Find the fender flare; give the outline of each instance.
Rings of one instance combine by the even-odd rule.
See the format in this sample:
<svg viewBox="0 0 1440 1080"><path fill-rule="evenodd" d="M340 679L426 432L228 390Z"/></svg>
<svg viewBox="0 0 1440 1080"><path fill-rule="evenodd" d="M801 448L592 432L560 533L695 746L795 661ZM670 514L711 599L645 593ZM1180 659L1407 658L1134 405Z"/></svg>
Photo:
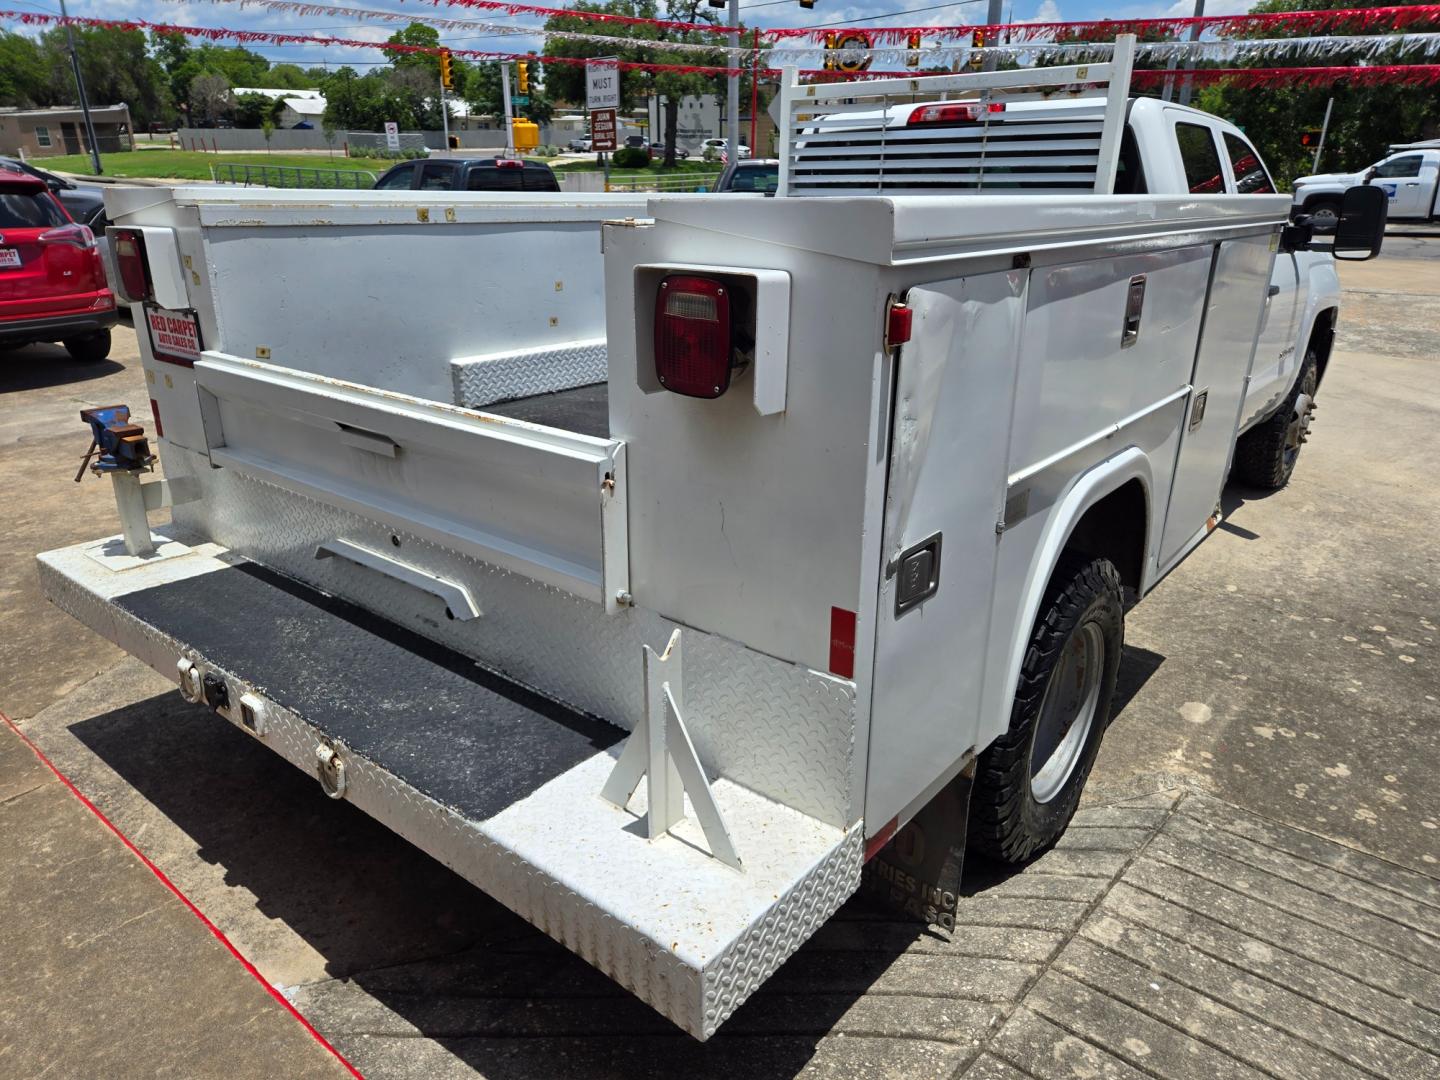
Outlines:
<svg viewBox="0 0 1440 1080"><path fill-rule="evenodd" d="M1144 595L1150 582L1150 549L1155 536L1154 521L1153 475L1148 455L1137 446L1131 445L1094 466L1076 478L1056 502L1047 517L1041 538L1033 553L1005 667L1004 722L1007 726L1024 655L1045 590L1077 523L1090 508L1128 482L1138 479L1144 491L1146 507L1146 539L1140 593Z"/></svg>

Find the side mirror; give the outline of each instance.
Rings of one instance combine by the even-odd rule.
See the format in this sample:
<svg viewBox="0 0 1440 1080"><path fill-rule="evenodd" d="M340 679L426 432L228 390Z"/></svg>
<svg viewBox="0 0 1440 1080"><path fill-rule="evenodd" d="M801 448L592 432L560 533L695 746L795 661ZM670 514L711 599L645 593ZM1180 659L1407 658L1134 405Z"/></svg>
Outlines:
<svg viewBox="0 0 1440 1080"><path fill-rule="evenodd" d="M1377 167L1373 166L1366 170L1362 176L1362 183L1367 184L1375 178L1378 172Z"/></svg>
<svg viewBox="0 0 1440 1080"><path fill-rule="evenodd" d="M1334 234L1333 251L1335 257L1357 262L1375 258L1381 251L1388 214L1388 196L1384 189L1376 186L1363 185L1349 188L1344 195L1338 223Z"/></svg>

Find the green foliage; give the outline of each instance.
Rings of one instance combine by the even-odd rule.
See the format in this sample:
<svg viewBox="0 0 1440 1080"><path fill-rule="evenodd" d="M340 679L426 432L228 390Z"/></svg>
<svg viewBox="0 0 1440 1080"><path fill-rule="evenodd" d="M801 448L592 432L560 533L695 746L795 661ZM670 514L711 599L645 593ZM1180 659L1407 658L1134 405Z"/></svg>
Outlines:
<svg viewBox="0 0 1440 1080"><path fill-rule="evenodd" d="M410 148L391 150L387 148L366 150L366 156L370 158L390 161L422 159L428 156L426 150Z"/></svg>
<svg viewBox="0 0 1440 1080"><path fill-rule="evenodd" d="M26 36L0 31L0 105L28 107L51 103L48 82L49 68L37 42Z"/></svg>
<svg viewBox="0 0 1440 1080"><path fill-rule="evenodd" d="M503 118L503 102L501 84L501 66L498 61L471 65L455 64L456 74L465 69L462 95L475 111ZM540 125L548 124L554 113L554 105L548 94L549 82L541 83L539 79L539 63L532 63L530 69L530 104L513 108L515 116L526 118ZM511 68L512 90L514 77L514 64Z"/></svg>
<svg viewBox="0 0 1440 1080"><path fill-rule="evenodd" d="M236 95L234 99L233 116L236 128L261 129L268 123L273 131L284 108L283 100L254 92Z"/></svg>
<svg viewBox="0 0 1440 1080"><path fill-rule="evenodd" d="M390 44L398 44L433 49L438 49L440 42L439 32L433 27L422 23L412 22L406 27L391 35L387 40ZM398 68L418 68L431 73L438 84L439 75L439 56L435 53L410 53L396 52L387 54L392 64Z"/></svg>
<svg viewBox="0 0 1440 1080"><path fill-rule="evenodd" d="M274 65L254 82L247 84L258 88L298 90L318 88L319 79L310 72L306 72L295 64L283 63Z"/></svg>
<svg viewBox="0 0 1440 1080"><path fill-rule="evenodd" d="M633 169L642 168L649 165L650 157L647 150L636 147L622 147L614 152L612 156L612 163L616 168L627 169Z"/></svg>
<svg viewBox="0 0 1440 1080"><path fill-rule="evenodd" d="M1199 89L1194 105L1236 123L1256 145L1279 183L1288 188L1295 177L1313 172L1313 153L1299 145L1302 129L1321 127L1328 98L1334 96L1334 106L1319 171L1358 171L1383 157L1389 144L1440 136L1440 94L1432 87L1410 87L1393 85L1353 86L1342 82L1330 87L1313 88L1278 86L1259 89L1219 84ZM1267 12L1386 6L1349 0L1261 0L1251 11ZM1339 67L1355 60L1344 55L1318 62ZM1308 30L1284 34L1270 27L1262 36L1303 36ZM1406 62L1399 59L1377 58L1376 63ZM1254 66L1273 66L1278 62L1266 60Z"/></svg>

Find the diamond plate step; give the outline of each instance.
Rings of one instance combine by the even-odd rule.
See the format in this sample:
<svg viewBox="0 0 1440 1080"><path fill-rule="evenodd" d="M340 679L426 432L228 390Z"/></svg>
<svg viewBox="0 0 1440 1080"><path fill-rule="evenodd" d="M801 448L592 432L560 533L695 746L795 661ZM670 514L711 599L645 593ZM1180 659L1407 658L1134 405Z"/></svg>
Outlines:
<svg viewBox="0 0 1440 1080"><path fill-rule="evenodd" d="M626 810L613 806L598 794L623 745L624 732L500 679L453 651L209 544L178 551L170 541L167 557L115 569L114 537L38 555L42 587L55 604L173 680L182 657L224 680L228 701L216 711L307 773L318 775L321 747L343 763L343 796L608 974L695 1037L705 1039L858 888L862 857L861 826L841 830L720 777L712 788L745 863L740 873L711 858L693 816L654 842L643 836L643 788Z"/></svg>

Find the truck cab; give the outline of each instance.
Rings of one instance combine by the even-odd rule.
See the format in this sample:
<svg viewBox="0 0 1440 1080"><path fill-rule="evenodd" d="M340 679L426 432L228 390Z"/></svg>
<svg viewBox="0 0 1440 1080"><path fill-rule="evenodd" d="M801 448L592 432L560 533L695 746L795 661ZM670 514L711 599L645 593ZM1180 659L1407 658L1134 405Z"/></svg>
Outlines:
<svg viewBox="0 0 1440 1080"><path fill-rule="evenodd" d="M1389 217L1399 219L1433 221L1440 217L1440 144L1416 144L1392 148L1394 152L1366 169L1353 173L1319 174L1298 178L1294 185L1296 206L1320 222L1333 222L1344 192L1350 187L1364 184L1383 188L1389 203Z"/></svg>
<svg viewBox="0 0 1440 1080"><path fill-rule="evenodd" d="M1272 419L1296 426L1295 438L1308 431L1314 394L1328 362L1338 313L1340 286L1333 256L1323 251L1278 251L1275 260L1242 413L1237 459L1248 481L1270 487L1287 480L1299 447L1279 448L1279 460L1260 462L1253 473L1244 467L1259 439L1245 440ZM1142 173L1139 190L1154 193L1273 194L1278 190L1258 151L1236 125L1198 110L1148 97L1131 102L1129 121ZM1276 418L1294 396L1297 385L1309 378L1307 367L1314 362L1314 384L1299 413ZM1352 184L1337 187L1336 206L1345 189Z"/></svg>

